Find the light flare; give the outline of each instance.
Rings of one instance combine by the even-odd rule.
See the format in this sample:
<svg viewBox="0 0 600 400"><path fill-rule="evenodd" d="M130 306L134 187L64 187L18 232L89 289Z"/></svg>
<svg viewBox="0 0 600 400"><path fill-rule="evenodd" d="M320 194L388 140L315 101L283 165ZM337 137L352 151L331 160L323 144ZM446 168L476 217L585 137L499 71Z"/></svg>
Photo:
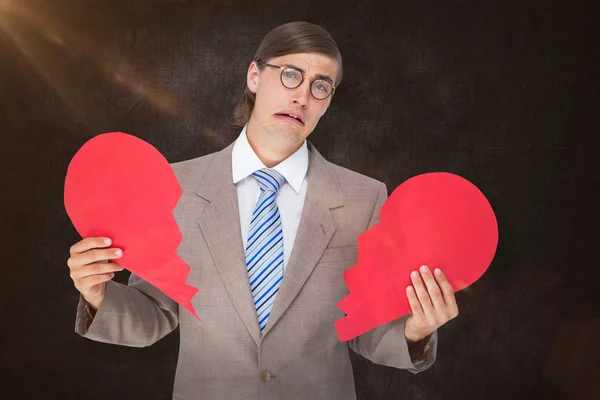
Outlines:
<svg viewBox="0 0 600 400"><path fill-rule="evenodd" d="M174 114L177 109L176 98L167 91L159 89L160 83L141 78L137 70L143 70L139 66L134 68L132 63L120 56L110 55L92 36L69 27L68 23L61 22L55 17L51 17L46 10L36 11L10 0L0 0L0 34L5 33L12 41L17 49L25 57L47 85L53 88L70 110L77 111L79 119L86 120L81 105L90 100L89 93L84 93L86 88L72 84L72 76L63 65L69 55L75 57L90 61L111 80L124 89L144 99L162 111ZM98 110L97 104L89 104L89 113ZM57 50L65 51L67 55L57 55ZM48 41L54 45L49 48Z"/></svg>

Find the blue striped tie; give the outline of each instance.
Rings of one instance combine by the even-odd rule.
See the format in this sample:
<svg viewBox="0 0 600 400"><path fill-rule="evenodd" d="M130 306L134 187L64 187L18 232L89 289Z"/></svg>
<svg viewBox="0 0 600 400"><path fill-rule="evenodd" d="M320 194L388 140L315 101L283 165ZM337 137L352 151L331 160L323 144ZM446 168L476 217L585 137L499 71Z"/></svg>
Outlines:
<svg viewBox="0 0 600 400"><path fill-rule="evenodd" d="M278 172L272 169L262 169L252 174L259 183L261 191L257 204L252 214L246 249L246 262L252 294L260 328L263 331L271 312L274 301L283 277L283 234L279 211L276 201L277 190L285 183L285 178Z"/></svg>

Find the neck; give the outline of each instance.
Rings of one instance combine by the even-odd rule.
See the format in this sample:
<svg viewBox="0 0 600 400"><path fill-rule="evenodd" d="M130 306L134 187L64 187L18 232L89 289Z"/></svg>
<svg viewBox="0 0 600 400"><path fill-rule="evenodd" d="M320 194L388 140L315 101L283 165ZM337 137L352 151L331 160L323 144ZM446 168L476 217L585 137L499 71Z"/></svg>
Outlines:
<svg viewBox="0 0 600 400"><path fill-rule="evenodd" d="M276 134L275 135L260 131L260 127L255 126L252 119L251 119L246 130L247 139L251 147L263 164L268 168L272 168L280 163L294 153L301 147L303 142L299 143L291 143L283 138Z"/></svg>

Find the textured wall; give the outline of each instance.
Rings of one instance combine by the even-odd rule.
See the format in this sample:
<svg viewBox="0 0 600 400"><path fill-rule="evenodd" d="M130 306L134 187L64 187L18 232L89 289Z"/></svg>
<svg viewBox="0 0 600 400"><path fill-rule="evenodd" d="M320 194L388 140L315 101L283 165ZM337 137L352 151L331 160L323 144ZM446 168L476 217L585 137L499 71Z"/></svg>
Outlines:
<svg viewBox="0 0 600 400"><path fill-rule="evenodd" d="M0 370L3 398L169 399L177 354L177 332L147 349L122 348L81 339L73 331L77 296L66 266L69 247L79 239L62 206L62 187L68 161L87 139L102 132L121 131L137 135L157 147L172 163L225 148L240 132L226 123L245 84L245 72L258 43L271 28L296 19L323 25L336 38L344 58L345 77L329 110L310 138L329 160L384 181L390 191L412 175L436 170L460 174L480 187L495 208L500 228L500 244L494 264L479 282L457 295L461 315L441 329L438 362L419 376L372 364L356 355L353 359L359 399L565 399L600 396L596 365L600 362L599 338L599 170L600 146L597 139L598 35L593 31L591 6L581 1L337 1L184 1L0 0L0 172L4 270L0 276L2 313ZM126 283L126 272L114 279Z"/></svg>

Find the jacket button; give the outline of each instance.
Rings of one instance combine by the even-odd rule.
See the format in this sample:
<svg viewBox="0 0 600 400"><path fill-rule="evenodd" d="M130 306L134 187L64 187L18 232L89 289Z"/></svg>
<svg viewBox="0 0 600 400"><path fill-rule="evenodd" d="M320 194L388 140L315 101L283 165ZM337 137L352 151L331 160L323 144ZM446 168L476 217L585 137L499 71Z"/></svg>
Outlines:
<svg viewBox="0 0 600 400"><path fill-rule="evenodd" d="M271 378L271 374L267 371L262 371L260 374L260 380L265 383L269 381Z"/></svg>

